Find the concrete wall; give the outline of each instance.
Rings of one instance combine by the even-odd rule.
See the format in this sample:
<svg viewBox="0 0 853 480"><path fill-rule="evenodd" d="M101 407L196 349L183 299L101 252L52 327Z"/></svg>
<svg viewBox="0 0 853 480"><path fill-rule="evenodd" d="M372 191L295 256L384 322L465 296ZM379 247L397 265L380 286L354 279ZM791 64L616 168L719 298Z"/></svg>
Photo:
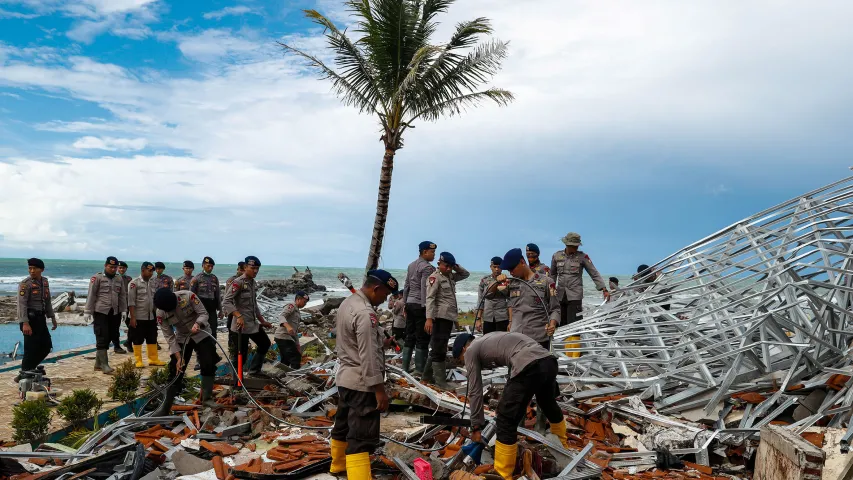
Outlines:
<svg viewBox="0 0 853 480"><path fill-rule="evenodd" d="M755 466L755 480L821 480L825 457L824 452L794 433L787 429L779 426L769 425L761 429L761 438Z"/></svg>

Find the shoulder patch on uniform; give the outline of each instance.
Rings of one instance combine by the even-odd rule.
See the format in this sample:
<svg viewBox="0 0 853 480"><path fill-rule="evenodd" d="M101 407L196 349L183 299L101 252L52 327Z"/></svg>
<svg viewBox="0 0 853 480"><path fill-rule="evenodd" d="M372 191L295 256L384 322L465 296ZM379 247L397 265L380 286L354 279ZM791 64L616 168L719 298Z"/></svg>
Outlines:
<svg viewBox="0 0 853 480"><path fill-rule="evenodd" d="M535 274L534 276L534 280L538 280L540 277L540 275L539 274Z"/></svg>
<svg viewBox="0 0 853 480"><path fill-rule="evenodd" d="M134 288L134 289L136 288L136 284L132 282L129 284L130 288Z"/></svg>
<svg viewBox="0 0 853 480"><path fill-rule="evenodd" d="M235 292L239 291L240 287L238 283L237 282L233 282L232 285L232 292L233 292L237 293Z"/></svg>
<svg viewBox="0 0 853 480"><path fill-rule="evenodd" d="M158 325L162 325L163 321L163 317L158 315L156 318Z"/></svg>
<svg viewBox="0 0 853 480"><path fill-rule="evenodd" d="M556 297L556 284L554 283L550 283L549 287L550 291L550 295L553 297Z"/></svg>
<svg viewBox="0 0 853 480"><path fill-rule="evenodd" d="M378 323L378 318L376 314L374 313L370 313L369 316L373 327L376 327Z"/></svg>
<svg viewBox="0 0 853 480"><path fill-rule="evenodd" d="M44 286L48 286L48 279L43 277L43 284Z"/></svg>
<svg viewBox="0 0 853 480"><path fill-rule="evenodd" d="M586 254L585 253L584 257L586 260L590 260L589 256Z"/></svg>
<svg viewBox="0 0 853 480"><path fill-rule="evenodd" d="M287 314L292 313L295 309L296 308L294 304L291 303L286 306L284 310Z"/></svg>
<svg viewBox="0 0 853 480"><path fill-rule="evenodd" d="M434 276L430 276L429 278L429 282L430 286L431 286L435 283L436 279Z"/></svg>
<svg viewBox="0 0 853 480"><path fill-rule="evenodd" d="M194 294L192 294L191 297L192 302L196 305L198 305L200 302L199 298Z"/></svg>
<svg viewBox="0 0 853 480"><path fill-rule="evenodd" d="M90 283L94 283L96 281L97 275L91 277Z"/></svg>
<svg viewBox="0 0 853 480"><path fill-rule="evenodd" d="M24 289L21 289L19 293L20 296L25 296L26 292Z"/></svg>

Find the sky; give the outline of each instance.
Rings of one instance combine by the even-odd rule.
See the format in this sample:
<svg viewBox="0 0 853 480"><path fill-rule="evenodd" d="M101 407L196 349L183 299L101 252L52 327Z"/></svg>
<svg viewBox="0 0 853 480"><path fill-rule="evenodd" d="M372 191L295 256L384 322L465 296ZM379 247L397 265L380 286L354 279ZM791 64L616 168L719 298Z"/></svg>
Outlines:
<svg viewBox="0 0 853 480"><path fill-rule="evenodd" d="M585 251L604 274L630 273L749 215L849 175L853 112L853 68L847 60L853 52L853 2L627 0L459 0L444 17L432 43L444 43L457 22L487 15L492 20L496 38L511 42L502 71L488 84L511 90L517 99L507 107L486 105L453 119L417 124L396 156L382 265L401 269L417 256L417 243L430 239L468 268L486 270L490 258L530 242L538 243L546 260L561 247L560 238L571 230L582 234ZM321 30L305 19L301 9L316 8L345 28L353 20L338 0L211 1L123 0L0 0L0 257L101 259L111 254L125 259L199 260L206 254L225 264L256 254L266 264L361 267L365 262L373 224L382 146L376 119L342 105L324 81L277 47L276 42L290 43L327 58Z"/></svg>

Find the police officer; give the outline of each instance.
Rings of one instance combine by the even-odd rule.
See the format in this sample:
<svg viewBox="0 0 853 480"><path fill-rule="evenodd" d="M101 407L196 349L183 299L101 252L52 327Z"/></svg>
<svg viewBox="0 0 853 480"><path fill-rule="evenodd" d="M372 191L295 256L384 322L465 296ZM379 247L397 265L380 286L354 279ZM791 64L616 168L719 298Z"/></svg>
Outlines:
<svg viewBox="0 0 853 480"><path fill-rule="evenodd" d="M435 270L431 263L435 257L436 244L429 241L419 243L419 257L408 266L404 296L406 304L406 342L402 353L403 361L402 366L404 370L409 371L413 348L415 352L415 371L418 375L423 373L430 341L430 335L426 333L424 328L426 321L426 285L427 279Z"/></svg>
<svg viewBox="0 0 853 480"><path fill-rule="evenodd" d="M209 256L203 258L202 267L203 271L191 280L189 290L196 294L200 299L208 313L211 330L215 333L218 328L218 319L224 318L221 309L221 295L218 277L213 272L215 264L214 260Z"/></svg>
<svg viewBox="0 0 853 480"><path fill-rule="evenodd" d="M190 290L190 286L193 279L194 263L188 259L183 262L183 275L176 280L173 287L174 291Z"/></svg>
<svg viewBox="0 0 853 480"><path fill-rule="evenodd" d="M526 255L530 269L536 273L545 276L550 276L550 268L539 260L540 254L540 249L536 244L530 243L526 245Z"/></svg>
<svg viewBox="0 0 853 480"><path fill-rule="evenodd" d="M92 320L96 343L96 357L94 370L109 374L114 370L109 365L107 352L111 339L111 325L119 324L121 319L121 313L127 311L127 297L121 277L117 275L118 260L111 256L106 259L103 272L99 272L91 278L84 312L88 321Z"/></svg>
<svg viewBox="0 0 853 480"><path fill-rule="evenodd" d="M405 301L401 293L397 293L389 298L389 307L391 310L393 319L392 328L392 334L398 344L405 343L406 314L405 309Z"/></svg>
<svg viewBox="0 0 853 480"><path fill-rule="evenodd" d="M578 315L583 309L582 301L583 297L583 270L587 271L595 284L597 289L603 292L605 301L609 295L605 282L593 264L589 256L577 249L582 244L580 234L570 232L560 240L566 245L565 249L553 254L550 269L557 283L558 298L560 305L560 325L563 326L578 320Z"/></svg>
<svg viewBox="0 0 853 480"><path fill-rule="evenodd" d="M201 366L201 392L203 405L209 407L217 406L213 399L213 389L216 367L216 347L212 338L207 313L196 295L188 291L173 292L167 289L158 289L154 296L157 319L160 329L168 343L171 357L169 364L169 380L171 384L160 407L154 412L153 416L164 416L169 415L174 398L183 389L182 380L194 350L197 356L197 361ZM181 377L172 382L179 375Z"/></svg>
<svg viewBox="0 0 853 480"><path fill-rule="evenodd" d="M426 308L426 316L425 331L431 335L431 347L430 358L424 370L424 381L432 383L443 389L447 389L445 362L449 338L459 315L456 296L456 282L469 278L470 274L464 267L456 263L455 257L450 252L442 252L439 257L438 269L428 277Z"/></svg>
<svg viewBox="0 0 853 480"><path fill-rule="evenodd" d="M236 365L237 359L237 334L231 330L232 324L233 314L227 314L228 343L229 355L233 364ZM236 274L228 278L225 283L225 292L230 290L233 280L241 276L245 273L245 261L240 261L237 265ZM225 311L221 307L221 311Z"/></svg>
<svg viewBox="0 0 853 480"><path fill-rule="evenodd" d="M385 302L389 294L398 292L398 282L385 270L372 270L367 273L363 286L354 294L345 299L336 313L337 351L339 366L336 376L339 399L334 426L331 432L331 473L345 472L350 480L371 480L370 453L378 446L380 434L380 412L386 411L390 402L384 386L384 354L383 335L375 308Z"/></svg>
<svg viewBox="0 0 853 480"><path fill-rule="evenodd" d="M174 286L174 281L171 276L165 274L164 272L166 268L165 264L162 262L155 262L156 279L157 283L157 288L166 288L172 291Z"/></svg>
<svg viewBox="0 0 853 480"><path fill-rule="evenodd" d="M110 327L114 327L111 331L111 341L114 346L114 352L120 354L124 354L128 351L132 350L132 344L128 312L122 312L119 324ZM133 278L126 274L128 267L127 263L123 261L119 261L117 271L122 280L126 296L128 292L128 285ZM120 326L122 321L128 329L127 336L125 343L127 350L123 349L120 344Z"/></svg>
<svg viewBox="0 0 853 480"><path fill-rule="evenodd" d="M453 347L453 357L460 363L464 363L468 381L468 398L471 414L471 440L482 442L480 431L485 425L483 401L482 369L493 365L510 367L511 374L501 396L497 409L494 470L505 479L511 479L516 464L517 442L517 426L524 417L531 399L535 396L537 403L550 423L550 431L559 438L564 447L569 448L564 417L554 395L558 365L556 358L534 340L522 334L510 332L497 332L476 339L466 332L456 337Z"/></svg>
<svg viewBox="0 0 853 480"><path fill-rule="evenodd" d="M132 280L128 286L128 307L130 314L129 331L132 335L132 347L135 359L135 365L138 369L143 367L142 348L143 343L147 345L147 353L149 366L159 366L166 365L158 359L156 315L154 305L154 296L157 289L157 283L154 277L154 265L147 261L142 263L139 276Z"/></svg>
<svg viewBox="0 0 853 480"><path fill-rule="evenodd" d="M260 372L267 352L271 344L269 337L262 327L270 329L274 326L265 320L257 304L255 279L262 263L256 256L250 256L245 259L246 266L244 274L232 281L231 286L225 293L223 301L223 309L225 313L234 315L230 331L242 333L242 341L238 347L242 356L246 359L250 339L256 344L256 350L252 362L246 373L253 374Z"/></svg>
<svg viewBox="0 0 853 480"><path fill-rule="evenodd" d="M487 295L489 287L496 282L496 277L502 273L500 266L503 258L495 256L491 259L490 264L491 274L484 277L480 280L478 287L478 309L476 313L475 330L483 332L486 334L496 331L504 332L508 330L510 319L510 313L508 303L508 296L509 292L507 288L496 291L491 295Z"/></svg>
<svg viewBox="0 0 853 480"><path fill-rule="evenodd" d="M29 276L20 282L17 313L20 329L24 336L24 354L21 366L21 372L34 370L46 357L52 348L52 339L46 323L46 318L51 318L53 331L57 328L56 318L52 305L48 279L42 276L45 266L43 261L37 258L27 260Z"/></svg>
<svg viewBox="0 0 853 480"><path fill-rule="evenodd" d="M301 316L300 309L304 307L310 299L307 293L303 291L297 291L293 302L287 304L279 317L279 324L274 333L274 338L279 350L281 364L282 363L289 366L294 369L301 368L301 350L298 333L301 322Z"/></svg>

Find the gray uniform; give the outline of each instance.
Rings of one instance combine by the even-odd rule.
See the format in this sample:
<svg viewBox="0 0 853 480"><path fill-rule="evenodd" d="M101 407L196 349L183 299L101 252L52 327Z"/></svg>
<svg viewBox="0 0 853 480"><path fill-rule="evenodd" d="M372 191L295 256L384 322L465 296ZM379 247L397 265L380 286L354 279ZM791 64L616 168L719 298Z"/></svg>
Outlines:
<svg viewBox="0 0 853 480"><path fill-rule="evenodd" d="M217 308L221 308L221 297L218 278L215 274L202 272L194 277L191 281L189 290L197 295L204 300L213 300ZM232 280L237 277L232 277Z"/></svg>
<svg viewBox="0 0 853 480"><path fill-rule="evenodd" d="M423 258L420 257L408 266L403 298L405 299L405 303L414 304L422 306L426 304L427 279L432 273L436 271L435 267Z"/></svg>
<svg viewBox="0 0 853 480"><path fill-rule="evenodd" d="M555 285L551 277L536 275L527 283L538 293L538 297L528 286L521 285L519 281L509 281L509 305L512 310L512 323L510 331L525 334L541 344L550 340L546 330L550 319L554 321L559 325L560 311L559 303L556 296ZM550 317L546 311L545 304L549 305Z"/></svg>
<svg viewBox="0 0 853 480"><path fill-rule="evenodd" d="M274 334L274 338L277 340L285 340L299 343L297 338L290 335L284 325L285 322L293 328L294 333L298 333L301 322L301 316L299 308L298 309L294 303L290 303L286 305L279 318L279 326L276 327Z"/></svg>
<svg viewBox="0 0 853 480"><path fill-rule="evenodd" d="M339 362L339 367L335 377L337 385L348 389L364 392L372 392L374 386L384 383L384 359L382 333L377 314L369 301L361 291L357 291L342 303L336 314L336 325L337 337L336 350Z"/></svg>
<svg viewBox="0 0 853 480"><path fill-rule="evenodd" d="M99 313L104 314L119 314L127 311L127 298L122 276L116 274L111 278L107 276L101 271L91 278L84 313L89 314Z"/></svg>
<svg viewBox="0 0 853 480"><path fill-rule="evenodd" d="M18 323L22 323L29 322L27 311L28 309L43 312L46 318L51 318L55 319L55 314L52 306L48 279L42 276L40 280L34 280L29 276L19 284L19 292L17 304L17 309Z"/></svg>
<svg viewBox="0 0 853 480"><path fill-rule="evenodd" d="M211 333L208 321L209 317L200 300L196 295L189 291L174 292L179 300L176 309L171 312L165 312L161 310L156 310L157 320L161 330L169 345L170 354L180 353L187 338L191 338L197 344L208 337L202 330ZM200 332L193 335L190 330L197 322L200 326Z"/></svg>
<svg viewBox="0 0 853 480"><path fill-rule="evenodd" d="M501 322L509 320L508 303L509 289L499 290L490 295L485 294L488 288L495 280L494 275L487 275L481 279L478 288L478 305L482 304L483 312L483 322Z"/></svg>
<svg viewBox="0 0 853 480"><path fill-rule="evenodd" d="M168 275L164 274L156 277L157 285L157 289L162 288L167 288L173 291L174 282L173 278Z"/></svg>
<svg viewBox="0 0 853 480"><path fill-rule="evenodd" d="M552 257L550 269L553 276L557 282L558 300L576 301L583 299L583 270L585 269L592 279L598 290L606 290L606 284L589 257L581 251L569 254L562 250L555 253Z"/></svg>
<svg viewBox="0 0 853 480"><path fill-rule="evenodd" d="M147 282L140 276L130 281L128 285L128 307L134 307L134 316L137 321L153 320L156 316L153 300L157 287L157 281L153 276Z"/></svg>
<svg viewBox="0 0 853 480"><path fill-rule="evenodd" d="M535 273L539 274L539 275L550 276L550 268L546 265L540 261L536 266L532 266L530 267L534 272Z"/></svg>
<svg viewBox="0 0 853 480"><path fill-rule="evenodd" d="M401 299L396 301L395 301L391 309L393 317L393 328L405 328L406 324L406 319L404 314L405 310L405 302Z"/></svg>
<svg viewBox="0 0 853 480"><path fill-rule="evenodd" d="M259 320L262 316L256 298L256 281L243 275L232 281L231 287L227 289L222 302L222 309L225 314L232 314L238 311L242 316L244 324L242 333L251 335L260 331L260 325ZM232 321L231 330L236 333L239 331L236 321Z"/></svg>
<svg viewBox="0 0 853 480"><path fill-rule="evenodd" d="M175 281L173 287L174 291L190 290L191 284L193 277L190 275L182 275Z"/></svg>
<svg viewBox="0 0 853 480"><path fill-rule="evenodd" d="M459 271L452 271L447 276L437 270L431 274L428 278L426 305L426 317L429 319L447 319L455 322L457 319L458 311L455 286L456 282L466 279L470 276L470 273L462 267L458 266Z"/></svg>
<svg viewBox="0 0 853 480"><path fill-rule="evenodd" d="M518 333L495 332L475 339L468 347L464 355L468 383L468 399L470 407L472 426L482 428L485 424L483 405L483 389L481 373L483 366L509 366L511 371L510 378L514 377L523 371L525 367L534 361L547 357L551 354L530 337Z"/></svg>

